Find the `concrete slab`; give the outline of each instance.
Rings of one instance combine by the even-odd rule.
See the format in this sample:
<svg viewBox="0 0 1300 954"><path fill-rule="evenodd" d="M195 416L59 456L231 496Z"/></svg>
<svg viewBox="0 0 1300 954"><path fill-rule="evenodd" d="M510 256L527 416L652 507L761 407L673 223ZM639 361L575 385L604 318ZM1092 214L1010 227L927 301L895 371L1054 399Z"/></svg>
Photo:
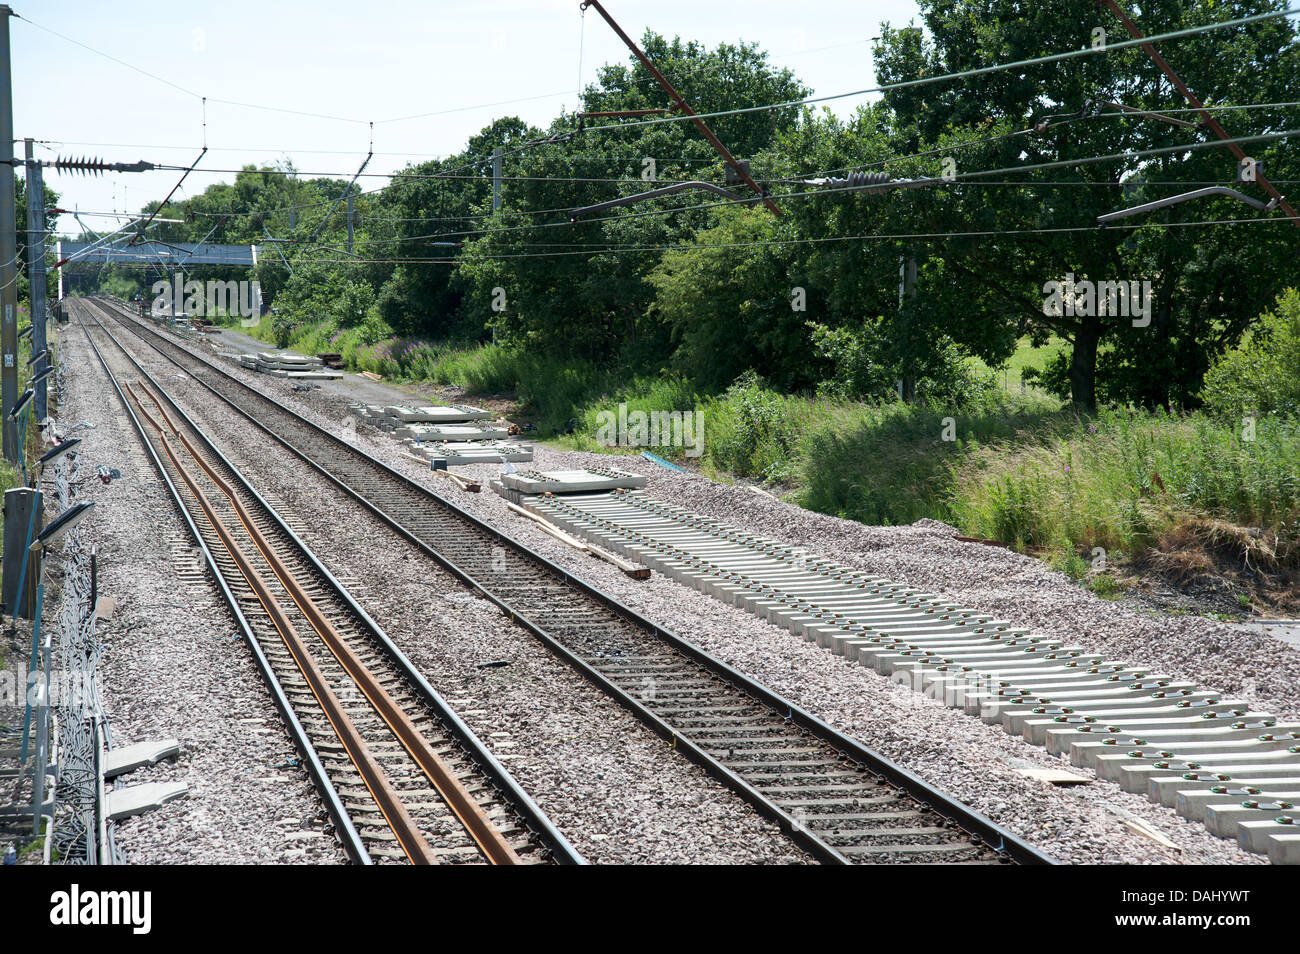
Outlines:
<svg viewBox="0 0 1300 954"><path fill-rule="evenodd" d="M107 791L105 795L105 812L109 820L118 820L147 812L160 807L168 802L186 795L188 791L188 784L181 782L148 783Z"/></svg>
<svg viewBox="0 0 1300 954"><path fill-rule="evenodd" d="M1149 799L1170 807L1176 807L1180 793L1199 789L1206 790L1221 786L1232 788L1241 787L1258 787L1265 783L1284 781L1291 787L1300 786L1300 767L1263 766L1234 768L1229 772L1196 771L1174 776L1159 776L1147 778L1147 795Z"/></svg>
<svg viewBox="0 0 1300 954"><path fill-rule="evenodd" d="M447 466L454 466L479 463L500 463L509 462L525 463L533 461L533 450L525 445L498 441L468 442L454 442L436 441L425 444L411 446L412 453L432 460L436 459L445 461Z"/></svg>
<svg viewBox="0 0 1300 954"><path fill-rule="evenodd" d="M508 426L503 424L463 424L429 425L410 424L395 428L394 436L424 443L437 440L454 441L506 440L510 435Z"/></svg>
<svg viewBox="0 0 1300 954"><path fill-rule="evenodd" d="M1272 864L1282 864L1289 865L1300 864L1300 834L1274 834L1268 840L1268 858Z"/></svg>
<svg viewBox="0 0 1300 954"><path fill-rule="evenodd" d="M381 409L384 415L406 424L418 423L439 424L453 424L492 419L493 415L490 411L466 405L430 406L388 405Z"/></svg>
<svg viewBox="0 0 1300 954"><path fill-rule="evenodd" d="M502 475L502 484L527 494L538 494L549 493L560 494L586 492L619 488L635 489L644 488L647 484L647 477L623 472L611 467L593 467L580 470L541 472L536 470Z"/></svg>
<svg viewBox="0 0 1300 954"><path fill-rule="evenodd" d="M1300 826L1293 820L1284 815L1280 815L1275 818L1266 820L1244 821L1239 824L1237 831L1237 844L1245 850L1262 854L1268 854L1271 837L1296 833Z"/></svg>
<svg viewBox="0 0 1300 954"><path fill-rule="evenodd" d="M1181 790L1176 793L1173 806L1180 815L1193 821L1203 821L1210 805L1238 802L1249 799L1288 800L1300 800L1300 780L1290 779L1257 779L1246 782L1220 784L1206 788Z"/></svg>
<svg viewBox="0 0 1300 954"><path fill-rule="evenodd" d="M1057 786L1090 784L1091 778L1054 768L1030 768L1028 769L1017 769L1018 773L1032 779L1044 781Z"/></svg>
<svg viewBox="0 0 1300 954"><path fill-rule="evenodd" d="M178 757L180 750L179 742L175 739L145 741L105 751L103 756L102 765L104 778L112 778L146 765L153 764L164 759Z"/></svg>
<svg viewBox="0 0 1300 954"><path fill-rule="evenodd" d="M1237 838L1239 827L1243 822L1276 819L1280 817L1290 818L1293 824L1300 816L1300 809L1291 801L1268 798L1252 798L1236 803L1209 805L1205 808L1204 822L1211 833L1223 838Z"/></svg>
<svg viewBox="0 0 1300 954"><path fill-rule="evenodd" d="M286 370L285 376L292 379L309 380L338 380L342 378L341 373L324 370L303 370L299 371L291 370Z"/></svg>

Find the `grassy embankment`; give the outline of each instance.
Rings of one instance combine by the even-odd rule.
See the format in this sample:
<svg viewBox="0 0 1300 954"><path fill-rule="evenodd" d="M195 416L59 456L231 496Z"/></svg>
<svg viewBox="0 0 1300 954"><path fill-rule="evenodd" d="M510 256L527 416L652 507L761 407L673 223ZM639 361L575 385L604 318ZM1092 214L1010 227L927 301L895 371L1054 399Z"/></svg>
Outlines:
<svg viewBox="0 0 1300 954"><path fill-rule="evenodd" d="M456 385L472 395L512 395L541 432L567 447L597 451L598 414L625 401L630 411L701 409L704 417L704 453L691 460L680 447L651 449L723 480L738 478L762 483L806 508L874 524L906 524L926 516L951 523L966 535L1005 542L1041 555L1103 594L1118 588L1113 575L1092 573L1101 547L1109 567L1139 563L1184 578L1238 564L1246 576L1281 573L1283 585L1300 563L1300 428L1285 419L1265 418L1250 441L1236 428L1200 413L1179 414L1114 407L1083 419L1044 392L1022 386L1019 373L1062 345L1023 349L994 376L998 386L970 406L950 410L890 404L872 405L777 393L752 380L715 395L698 395L689 383L673 377L632 378L590 364L541 358L495 345L464 347L393 341L363 345L352 331L334 335L307 327L289 343L301 352L339 351L350 367L397 380ZM1241 605L1248 603L1249 585L1243 582Z"/></svg>

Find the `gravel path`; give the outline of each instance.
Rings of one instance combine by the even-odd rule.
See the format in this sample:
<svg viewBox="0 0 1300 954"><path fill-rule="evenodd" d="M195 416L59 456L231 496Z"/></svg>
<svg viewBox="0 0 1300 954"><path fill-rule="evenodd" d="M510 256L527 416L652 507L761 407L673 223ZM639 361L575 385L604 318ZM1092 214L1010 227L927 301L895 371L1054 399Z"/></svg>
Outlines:
<svg viewBox="0 0 1300 954"><path fill-rule="evenodd" d="M1262 857L1248 854L1165 808L1104 781L1064 789L1024 778L1016 769L1061 765L1042 749L931 700L740 610L657 576L646 582L632 581L608 565L575 552L506 510L502 500L492 493L464 494L400 455L401 443L366 426L353 433L344 401L319 391L295 392L277 380L234 369L237 376L498 527L666 627L715 654L979 810L1061 860L1086 863L1264 863ZM534 466L542 470L611 463L651 477L650 493L670 502L936 594L1096 651L1244 697L1258 707L1289 716L1300 710L1300 654L1268 638L1195 617L1161 617L1097 597L1039 561L1003 549L955 542L953 529L933 520L896 528L871 527L806 511L753 490L665 470L644 459L559 451L538 444ZM1181 847L1177 853L1129 830L1124 820L1143 819ZM457 469L485 482L499 471L499 464Z"/></svg>
<svg viewBox="0 0 1300 954"><path fill-rule="evenodd" d="M522 629L509 623L492 604L473 595L451 575L431 564L423 554L265 436L154 352L140 352L142 362L274 507L509 769L523 787L589 861L611 863L802 863L806 856L770 823L669 748L626 712L562 664ZM504 660L508 665L480 668Z"/></svg>
<svg viewBox="0 0 1300 954"><path fill-rule="evenodd" d="M84 523L83 540L98 550L99 592L116 600L116 612L97 626L107 646L103 659L103 698L115 745L172 737L182 742L180 758L122 776L124 783L179 780L189 784L188 796L116 825L116 841L133 863L228 863L343 862L343 853L332 836L320 833L328 820L258 672L214 586L182 580L174 563L192 559L184 526L124 414L119 401L79 328L68 324L61 333L61 358L69 369L67 390L61 397L62 428L87 420L96 427L78 429L83 457L81 499L96 501L95 513ZM106 486L93 475L98 464L118 469L123 475Z"/></svg>

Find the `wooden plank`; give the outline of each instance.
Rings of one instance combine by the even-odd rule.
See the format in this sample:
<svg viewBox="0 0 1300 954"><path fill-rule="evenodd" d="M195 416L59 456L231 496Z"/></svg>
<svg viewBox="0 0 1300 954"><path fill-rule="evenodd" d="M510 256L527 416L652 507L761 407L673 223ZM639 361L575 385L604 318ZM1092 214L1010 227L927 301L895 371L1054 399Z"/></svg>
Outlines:
<svg viewBox="0 0 1300 954"><path fill-rule="evenodd" d="M594 556L616 566L631 578L641 580L648 579L651 574L650 568L633 563L594 545L589 545L589 552Z"/></svg>
<svg viewBox="0 0 1300 954"><path fill-rule="evenodd" d="M1122 824L1134 832L1152 840L1165 847L1180 853L1182 849L1176 844L1160 832L1144 821L1137 819L1122 819Z"/></svg>
<svg viewBox="0 0 1300 954"><path fill-rule="evenodd" d="M455 474L447 470L441 470L433 472L451 481L463 490L476 493L480 492L481 488L480 484L472 479L461 475Z"/></svg>
<svg viewBox="0 0 1300 954"><path fill-rule="evenodd" d="M1090 784L1091 778L1055 768L1030 768L1028 769L1017 769L1018 773L1030 778L1047 782L1051 784L1060 786L1069 785Z"/></svg>
<svg viewBox="0 0 1300 954"><path fill-rule="evenodd" d="M508 509L537 523L542 529L563 542L583 552L590 552L589 546L584 542L570 535L546 519L523 508L507 501L506 505Z"/></svg>

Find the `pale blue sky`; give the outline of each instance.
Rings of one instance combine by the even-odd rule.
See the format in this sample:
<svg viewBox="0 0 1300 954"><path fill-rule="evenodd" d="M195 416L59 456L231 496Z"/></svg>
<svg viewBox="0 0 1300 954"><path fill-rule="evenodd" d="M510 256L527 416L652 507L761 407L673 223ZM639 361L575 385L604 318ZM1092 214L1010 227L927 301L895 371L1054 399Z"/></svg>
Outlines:
<svg viewBox="0 0 1300 954"><path fill-rule="evenodd" d="M368 121L375 121L375 155L367 172L391 172L411 161L458 152L470 136L499 116L516 115L541 126L578 101L580 20L577 0L484 0L472 3L419 3L412 0L159 2L84 0L9 0L17 14L200 95L353 119L341 122L208 102L208 156L183 187L189 196L232 175L204 171L291 158L302 171L350 176L367 152ZM113 161L149 160L188 165L203 142L200 99L142 75L16 18L11 20L15 136L53 141L36 155L91 154ZM866 88L875 83L869 43L885 20L900 26L918 15L915 0L802 0L610 0L604 5L634 39L646 28L715 46L718 42L754 41L821 95ZM58 175L48 172L65 205L91 211L136 210L148 200L164 197L178 176L169 172L96 177ZM626 49L594 10L587 11L583 31L581 79L590 83L599 64L627 59ZM831 104L842 114L862 100L850 99ZM398 122L381 121L439 111L446 113ZM78 230L71 217L62 218L60 231ZM375 188L383 180L365 179L364 188Z"/></svg>

